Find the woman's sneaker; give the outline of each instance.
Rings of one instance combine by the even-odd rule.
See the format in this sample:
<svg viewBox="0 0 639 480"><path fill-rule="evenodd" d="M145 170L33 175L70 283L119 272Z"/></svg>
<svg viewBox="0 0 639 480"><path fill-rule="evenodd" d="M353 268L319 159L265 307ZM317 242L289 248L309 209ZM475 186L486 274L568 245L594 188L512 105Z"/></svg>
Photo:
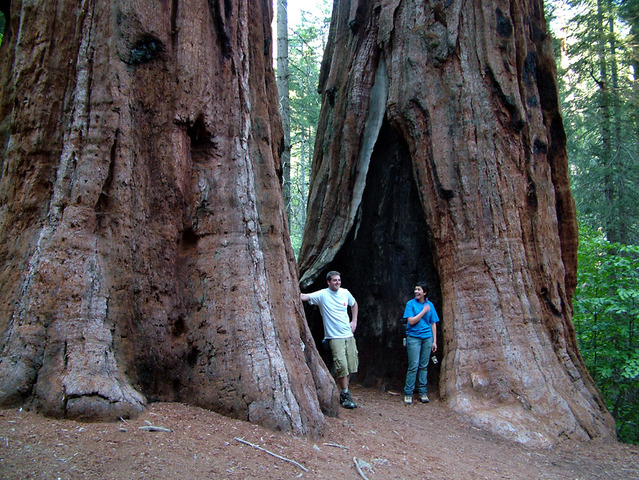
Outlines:
<svg viewBox="0 0 639 480"><path fill-rule="evenodd" d="M406 395L404 397L404 403L407 405L411 405L412 403L412 396Z"/></svg>
<svg viewBox="0 0 639 480"><path fill-rule="evenodd" d="M429 403L429 399L427 395L426 394L422 394L421 396L420 394L420 401L423 403Z"/></svg>
<svg viewBox="0 0 639 480"><path fill-rule="evenodd" d="M340 403L342 407L349 409L353 409L358 407L358 405L353 401L351 397L350 392L340 392Z"/></svg>

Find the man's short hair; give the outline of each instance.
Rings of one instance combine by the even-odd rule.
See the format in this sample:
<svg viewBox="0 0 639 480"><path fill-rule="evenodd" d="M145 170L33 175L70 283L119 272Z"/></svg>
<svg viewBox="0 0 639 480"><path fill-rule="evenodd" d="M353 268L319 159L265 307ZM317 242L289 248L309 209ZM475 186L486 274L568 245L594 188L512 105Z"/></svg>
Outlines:
<svg viewBox="0 0 639 480"><path fill-rule="evenodd" d="M425 295L428 296L429 290L429 284L425 281L418 281L415 285L421 287Z"/></svg>
<svg viewBox="0 0 639 480"><path fill-rule="evenodd" d="M332 276L339 275L341 278L341 274L337 271L329 271L326 276L326 280L327 282L331 280Z"/></svg>

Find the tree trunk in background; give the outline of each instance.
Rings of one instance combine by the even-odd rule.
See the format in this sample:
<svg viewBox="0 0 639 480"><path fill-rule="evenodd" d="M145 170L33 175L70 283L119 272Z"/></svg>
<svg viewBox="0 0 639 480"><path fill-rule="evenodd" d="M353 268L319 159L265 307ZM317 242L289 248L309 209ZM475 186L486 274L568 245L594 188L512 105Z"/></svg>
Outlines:
<svg viewBox="0 0 639 480"><path fill-rule="evenodd" d="M618 216L613 210L616 203L616 189L613 164L615 147L613 143L613 125L612 106L613 96L610 90L608 57L607 32L605 27L608 6L606 0L597 0L597 40L598 70L597 82L599 90L599 110L601 130L600 134L601 142L601 151L599 157L599 168L604 172L603 179L605 218L605 229L607 238L613 242L621 241L618 226Z"/></svg>
<svg viewBox="0 0 639 480"><path fill-rule="evenodd" d="M433 286L431 297L441 317L439 351L441 371L429 374L431 391L438 375L440 397L476 425L508 438L534 445L551 445L563 438L614 437L614 423L580 357L572 323L572 301L576 278L577 225L568 176L564 133L557 96L556 72L541 1L490 2L480 1L423 2L414 0L336 1L320 84L323 102L312 171L306 230L299 258L302 289L323 287L326 269L337 269L360 305L357 336L361 360L357 381L386 388L402 388L407 356L401 344L404 333L403 309L418 279L428 279ZM310 325L318 337L322 329L311 313Z"/></svg>
<svg viewBox="0 0 639 480"><path fill-rule="evenodd" d="M284 202L289 222L291 218L291 146L290 117L289 86L288 36L288 31L287 0L277 0L277 84L279 103L279 109L282 120L284 139L283 149L281 153L281 158L283 179L282 183Z"/></svg>
<svg viewBox="0 0 639 480"><path fill-rule="evenodd" d="M301 433L318 433L326 422L322 412L336 413L335 385L320 359L303 316L293 253L289 243L279 178L282 135L271 56L271 2L242 0L178 2L82 0L12 2L11 35L2 46L2 79L6 79L0 97L2 176L0 180L0 404L28 405L55 416L95 419L134 415L149 400L182 401L270 427Z"/></svg>

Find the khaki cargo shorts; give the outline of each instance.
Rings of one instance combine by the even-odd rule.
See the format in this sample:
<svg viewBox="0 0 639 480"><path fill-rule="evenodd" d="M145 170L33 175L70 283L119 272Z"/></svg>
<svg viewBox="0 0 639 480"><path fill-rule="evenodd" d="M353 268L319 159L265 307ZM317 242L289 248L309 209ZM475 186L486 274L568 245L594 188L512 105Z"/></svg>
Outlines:
<svg viewBox="0 0 639 480"><path fill-rule="evenodd" d="M349 338L329 339L335 371L336 378L341 378L358 371L358 351L354 337L347 337Z"/></svg>

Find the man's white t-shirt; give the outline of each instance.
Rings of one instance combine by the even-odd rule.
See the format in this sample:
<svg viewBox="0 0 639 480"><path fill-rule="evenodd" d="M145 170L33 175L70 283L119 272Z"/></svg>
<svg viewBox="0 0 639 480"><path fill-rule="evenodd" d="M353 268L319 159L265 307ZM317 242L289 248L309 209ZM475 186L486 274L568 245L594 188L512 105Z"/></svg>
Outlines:
<svg viewBox="0 0 639 480"><path fill-rule="evenodd" d="M350 325L350 319L348 315L348 306L352 307L355 303L355 299L347 289L340 288L335 292L327 288L309 294L309 303L312 305L318 305L323 319L325 334L326 339L347 338L353 336Z"/></svg>

